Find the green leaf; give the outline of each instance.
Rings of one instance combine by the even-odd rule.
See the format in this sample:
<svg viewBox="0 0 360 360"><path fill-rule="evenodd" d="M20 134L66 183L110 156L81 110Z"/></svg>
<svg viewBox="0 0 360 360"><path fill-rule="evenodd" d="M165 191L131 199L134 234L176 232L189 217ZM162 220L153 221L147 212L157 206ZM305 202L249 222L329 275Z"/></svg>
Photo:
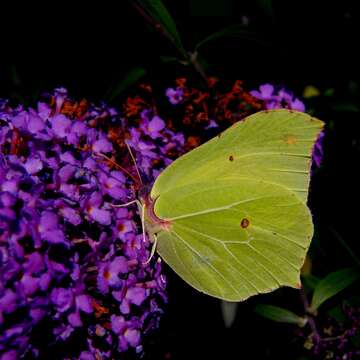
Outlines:
<svg viewBox="0 0 360 360"><path fill-rule="evenodd" d="M310 289L313 290L314 290L320 280L318 277L311 275L305 275L307 276L302 276L302 282L305 287Z"/></svg>
<svg viewBox="0 0 360 360"><path fill-rule="evenodd" d="M360 277L360 273L359 268L349 268L333 272L328 275L323 279L319 282L314 291L309 311L314 312L327 300L334 296L347 287Z"/></svg>
<svg viewBox="0 0 360 360"><path fill-rule="evenodd" d="M259 39L257 34L248 30L244 25L238 24L237 25L233 25L223 29L214 33L202 40L196 45L195 49L196 51L200 48L208 45L217 41L225 39L240 39L257 42L265 47L267 45L264 41Z"/></svg>
<svg viewBox="0 0 360 360"><path fill-rule="evenodd" d="M148 21L159 31L170 40L183 55L185 57L187 57L187 53L184 48L174 20L164 5L161 0L138 0L134 2L134 6L141 12L144 17L148 18Z"/></svg>
<svg viewBox="0 0 360 360"><path fill-rule="evenodd" d="M127 75L108 91L108 94L104 97L109 101L111 101L118 96L129 87L134 84L142 77L146 74L146 70L144 68L140 67L133 67L127 74Z"/></svg>
<svg viewBox="0 0 360 360"><path fill-rule="evenodd" d="M271 320L284 323L288 323L295 324L302 327L306 324L306 319L297 315L291 311L277 306L262 304L260 304L255 307L255 312L264 317Z"/></svg>

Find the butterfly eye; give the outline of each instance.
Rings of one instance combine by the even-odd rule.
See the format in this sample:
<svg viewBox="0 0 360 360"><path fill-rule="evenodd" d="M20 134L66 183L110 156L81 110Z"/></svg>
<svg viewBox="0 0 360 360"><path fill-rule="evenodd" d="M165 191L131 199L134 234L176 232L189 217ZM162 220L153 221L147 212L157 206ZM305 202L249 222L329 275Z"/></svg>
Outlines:
<svg viewBox="0 0 360 360"><path fill-rule="evenodd" d="M242 228L247 228L249 226L250 222L247 218L244 218L242 219L240 224Z"/></svg>

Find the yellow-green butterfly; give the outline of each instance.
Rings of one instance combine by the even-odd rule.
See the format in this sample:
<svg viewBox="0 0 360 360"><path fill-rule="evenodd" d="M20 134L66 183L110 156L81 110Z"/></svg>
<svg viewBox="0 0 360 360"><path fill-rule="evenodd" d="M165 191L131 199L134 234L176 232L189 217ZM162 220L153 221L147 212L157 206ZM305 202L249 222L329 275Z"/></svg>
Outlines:
<svg viewBox="0 0 360 360"><path fill-rule="evenodd" d="M306 205L308 190L312 148L323 126L322 122L304 113L286 110L271 110L257 113L234 125L213 139L177 159L160 174L148 195L142 199L146 232L156 241L157 251L163 260L186 282L201 292L229 301L240 301L256 294L268 292L282 286L300 287L300 270L313 234L312 217Z"/></svg>

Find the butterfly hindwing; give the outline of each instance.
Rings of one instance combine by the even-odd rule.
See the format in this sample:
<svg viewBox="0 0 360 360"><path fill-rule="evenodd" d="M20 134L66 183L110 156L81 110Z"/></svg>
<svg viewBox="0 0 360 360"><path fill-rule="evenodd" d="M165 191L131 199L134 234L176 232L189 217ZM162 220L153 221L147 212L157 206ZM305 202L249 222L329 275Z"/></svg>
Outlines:
<svg viewBox="0 0 360 360"><path fill-rule="evenodd" d="M299 287L299 270L302 265L312 234L312 224L308 209L298 197L285 188L272 184L257 181L240 179L242 180L222 180L212 187L202 183L192 185L180 190L175 194L167 193L156 203L155 212L162 217L170 220L171 226L167 231L161 231L158 236L158 251L161 257L187 282L197 289L210 295L232 301L239 301L259 293L267 292L284 285ZM176 212L172 205L176 205Z"/></svg>

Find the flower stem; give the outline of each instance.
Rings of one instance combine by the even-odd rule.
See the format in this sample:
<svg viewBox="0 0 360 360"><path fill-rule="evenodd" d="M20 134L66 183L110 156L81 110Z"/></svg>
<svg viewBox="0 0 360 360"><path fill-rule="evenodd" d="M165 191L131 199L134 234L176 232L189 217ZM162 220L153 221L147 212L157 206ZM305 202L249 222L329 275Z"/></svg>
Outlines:
<svg viewBox="0 0 360 360"><path fill-rule="evenodd" d="M316 324L313 315L308 312L309 307L309 303L305 292L303 287L301 287L300 290L300 294L304 309L306 314L307 314L306 317L309 325L313 333L315 340L318 342L322 340L320 335L316 327Z"/></svg>

